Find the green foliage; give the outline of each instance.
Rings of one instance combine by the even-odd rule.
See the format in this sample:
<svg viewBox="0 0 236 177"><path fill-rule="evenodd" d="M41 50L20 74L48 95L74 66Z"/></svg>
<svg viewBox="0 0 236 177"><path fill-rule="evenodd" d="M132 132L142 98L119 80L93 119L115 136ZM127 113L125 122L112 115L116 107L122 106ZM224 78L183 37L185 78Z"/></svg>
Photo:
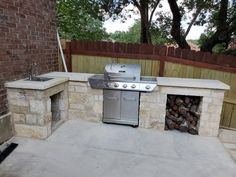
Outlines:
<svg viewBox="0 0 236 177"><path fill-rule="evenodd" d="M202 46L205 41L209 40L209 38L215 33L213 31L209 31L206 33L202 33L197 43L198 43L199 46Z"/></svg>
<svg viewBox="0 0 236 177"><path fill-rule="evenodd" d="M107 38L107 35L101 21L101 16L97 15L99 14L99 7L95 0L57 0L58 27L59 31L61 37L67 39L89 40L101 40Z"/></svg>
<svg viewBox="0 0 236 177"><path fill-rule="evenodd" d="M228 55L236 56L236 49L228 49L230 50L226 50L222 52L223 54Z"/></svg>
<svg viewBox="0 0 236 177"><path fill-rule="evenodd" d="M140 22L137 21L132 27L131 26L127 32L123 31L117 31L113 33L111 33L109 39L116 42L133 43L140 43Z"/></svg>
<svg viewBox="0 0 236 177"><path fill-rule="evenodd" d="M226 44L224 43L219 43L221 44L217 44L213 47L212 52L215 53L223 53L224 52L226 48Z"/></svg>
<svg viewBox="0 0 236 177"><path fill-rule="evenodd" d="M111 33L109 39L116 42L133 43L140 43L140 32L141 28L140 25L140 21L136 21L132 27L131 26L127 32L125 32L117 31L113 33ZM163 44L170 43L173 42L169 39L166 31L163 31L163 29L160 29L152 25L150 30L151 32L152 40L153 44Z"/></svg>

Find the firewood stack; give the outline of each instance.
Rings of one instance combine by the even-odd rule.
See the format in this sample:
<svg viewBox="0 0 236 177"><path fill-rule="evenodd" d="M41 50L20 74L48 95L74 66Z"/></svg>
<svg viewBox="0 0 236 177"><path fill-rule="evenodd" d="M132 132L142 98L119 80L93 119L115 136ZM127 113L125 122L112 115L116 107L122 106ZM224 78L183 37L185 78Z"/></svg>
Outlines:
<svg viewBox="0 0 236 177"><path fill-rule="evenodd" d="M190 96L169 95L168 95L167 99L166 116L165 125L165 129L168 130L176 129L182 132L189 132L189 133L194 135L198 134L198 128L197 128L200 117L199 107L200 101L200 97Z"/></svg>

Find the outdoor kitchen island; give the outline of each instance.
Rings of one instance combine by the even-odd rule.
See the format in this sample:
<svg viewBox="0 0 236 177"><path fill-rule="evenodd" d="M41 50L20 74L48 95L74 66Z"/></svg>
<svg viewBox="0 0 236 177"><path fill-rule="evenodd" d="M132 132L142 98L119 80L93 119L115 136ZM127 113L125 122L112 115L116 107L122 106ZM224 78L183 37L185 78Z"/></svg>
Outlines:
<svg viewBox="0 0 236 177"><path fill-rule="evenodd" d="M219 81L213 80L185 79L179 78L175 78L157 77L157 87L151 92L140 92L139 119L139 127L144 128L150 128L164 130L165 126L167 95L180 95L199 96L201 99L200 108L201 106L200 115L200 119L198 127L200 136L217 136L219 127L221 113L225 90L229 90L229 86ZM101 122L103 115L103 89L95 89L91 88L88 82L88 79L95 74L79 73L52 72L42 75L43 77L58 78L65 78L64 86L69 87L64 89L64 93L69 97L64 97L68 102L68 117L63 118L64 120L71 119L75 119L79 118L95 122ZM12 100L23 99L16 94L15 95L10 92L15 90L12 86L12 84L10 89L9 83L5 85L8 88L10 108L12 103L11 98ZM27 125L23 116L22 121L19 121L19 114L15 118L13 113L14 125ZM32 132L18 129L18 132L25 132L21 134L15 134L18 136L25 136L25 133L30 133ZM37 135L37 130L33 129L34 131L33 136L29 134L28 137L43 138ZM52 119L48 121L51 123ZM21 107L17 110L20 111ZM44 102L46 105L47 101Z"/></svg>

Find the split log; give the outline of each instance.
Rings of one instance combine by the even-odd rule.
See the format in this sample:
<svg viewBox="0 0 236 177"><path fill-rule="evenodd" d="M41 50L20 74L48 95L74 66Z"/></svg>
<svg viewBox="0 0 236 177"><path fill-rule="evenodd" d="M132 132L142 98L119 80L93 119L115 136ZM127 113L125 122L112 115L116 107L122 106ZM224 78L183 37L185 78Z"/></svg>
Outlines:
<svg viewBox="0 0 236 177"><path fill-rule="evenodd" d="M178 106L174 105L172 109L175 111L179 110L178 109Z"/></svg>
<svg viewBox="0 0 236 177"><path fill-rule="evenodd" d="M168 127L168 129L173 130L175 128L175 124L172 120L168 119L166 119L166 123Z"/></svg>
<svg viewBox="0 0 236 177"><path fill-rule="evenodd" d="M184 121L180 124L179 129L181 132L187 132L189 128L189 123L188 125L187 121Z"/></svg>
<svg viewBox="0 0 236 177"><path fill-rule="evenodd" d="M190 98L189 97L185 97L184 101L187 106L190 102Z"/></svg>
<svg viewBox="0 0 236 177"><path fill-rule="evenodd" d="M176 122L179 126L184 120L185 119L181 116L177 118Z"/></svg>
<svg viewBox="0 0 236 177"><path fill-rule="evenodd" d="M167 110L169 111L169 113L176 117L180 117L178 115L178 113L177 113L171 109Z"/></svg>
<svg viewBox="0 0 236 177"><path fill-rule="evenodd" d="M193 116L194 121L198 122L199 120L199 118Z"/></svg>
<svg viewBox="0 0 236 177"><path fill-rule="evenodd" d="M192 112L192 113L198 120L200 117L200 112Z"/></svg>
<svg viewBox="0 0 236 177"><path fill-rule="evenodd" d="M183 104L184 101L179 97L177 97L175 101L175 104L179 106Z"/></svg>
<svg viewBox="0 0 236 177"><path fill-rule="evenodd" d="M169 130L168 126L166 124L164 130Z"/></svg>
<svg viewBox="0 0 236 177"><path fill-rule="evenodd" d="M198 133L197 127L192 125L193 124L190 124L188 132L193 135L197 135Z"/></svg>
<svg viewBox="0 0 236 177"><path fill-rule="evenodd" d="M197 105L192 105L190 109L190 110L192 113L197 112Z"/></svg>
<svg viewBox="0 0 236 177"><path fill-rule="evenodd" d="M196 126L197 126L197 121L192 120L194 121L191 122L191 125Z"/></svg>
<svg viewBox="0 0 236 177"><path fill-rule="evenodd" d="M182 115L186 116L188 109L183 106L181 106L178 108L178 112Z"/></svg>
<svg viewBox="0 0 236 177"><path fill-rule="evenodd" d="M186 114L186 120L190 122L194 121L193 117L189 112L187 113Z"/></svg>

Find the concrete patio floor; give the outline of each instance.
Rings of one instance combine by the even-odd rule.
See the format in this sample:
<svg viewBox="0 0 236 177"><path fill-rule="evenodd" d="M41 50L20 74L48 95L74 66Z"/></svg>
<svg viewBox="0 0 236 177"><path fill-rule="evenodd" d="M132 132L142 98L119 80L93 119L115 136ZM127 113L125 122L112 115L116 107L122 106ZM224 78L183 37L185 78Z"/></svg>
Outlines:
<svg viewBox="0 0 236 177"><path fill-rule="evenodd" d="M20 143L17 148L0 166L0 177L158 177L181 177L185 176L198 177L236 177L236 166L220 141L216 138L194 136L174 131L164 131L152 130L115 125L88 122L81 120L70 120L65 123L54 132L48 139L43 141L23 138L15 138L15 142Z"/></svg>

